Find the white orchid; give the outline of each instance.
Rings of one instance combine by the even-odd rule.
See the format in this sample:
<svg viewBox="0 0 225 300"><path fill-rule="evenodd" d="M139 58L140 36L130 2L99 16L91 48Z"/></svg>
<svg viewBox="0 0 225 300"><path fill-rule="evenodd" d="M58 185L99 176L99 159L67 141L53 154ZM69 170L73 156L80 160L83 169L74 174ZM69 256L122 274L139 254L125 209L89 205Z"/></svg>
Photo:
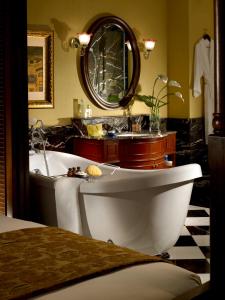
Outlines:
<svg viewBox="0 0 225 300"><path fill-rule="evenodd" d="M182 100L183 103L184 101L184 99L182 93L178 92L175 92L174 95Z"/></svg>
<svg viewBox="0 0 225 300"><path fill-rule="evenodd" d="M183 103L184 101L183 95L179 92L162 93L164 92L166 88L171 87L181 88L181 87L180 83L174 80L168 80L168 76L160 74L162 75L158 75L154 81L152 92L152 95L141 95L137 94L135 95L135 99L145 102L145 103L150 109L152 114L159 114L159 109L164 106L168 104L168 100L163 100L169 96L175 96L181 99ZM156 96L155 94L155 90L156 84L158 80L162 81L163 85L164 84L158 92Z"/></svg>
<svg viewBox="0 0 225 300"><path fill-rule="evenodd" d="M156 81L159 79L164 83L167 84L168 80L168 77L165 75L160 74L160 75L157 76Z"/></svg>
<svg viewBox="0 0 225 300"><path fill-rule="evenodd" d="M168 86L176 87L181 88L180 82L179 84L178 82L174 80L170 80L168 83Z"/></svg>

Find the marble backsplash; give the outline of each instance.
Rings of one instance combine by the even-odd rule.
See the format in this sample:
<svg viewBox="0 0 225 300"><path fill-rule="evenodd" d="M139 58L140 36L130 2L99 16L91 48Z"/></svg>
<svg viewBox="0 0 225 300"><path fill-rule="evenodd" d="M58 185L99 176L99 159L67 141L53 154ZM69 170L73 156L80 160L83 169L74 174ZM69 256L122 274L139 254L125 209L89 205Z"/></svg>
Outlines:
<svg viewBox="0 0 225 300"><path fill-rule="evenodd" d="M199 163L201 166L204 173L208 174L208 148L205 142L204 137L204 118L176 119L178 118L167 118L167 130L173 130L177 131L176 140L176 155L177 165L180 165L188 163Z"/></svg>
<svg viewBox="0 0 225 300"><path fill-rule="evenodd" d="M87 135L86 125L91 124L97 124L101 123L103 127L103 129L107 131L114 130L117 132L126 131L132 131L132 124L138 124L141 126L141 130L144 131L148 131L149 129L149 115L136 115L134 116L122 116L110 117L112 116L104 117L97 117L77 119L76 118L72 119L72 123L75 131L77 134L81 134ZM161 131L164 132L166 131L166 120L165 118L161 118L161 122L160 127Z"/></svg>

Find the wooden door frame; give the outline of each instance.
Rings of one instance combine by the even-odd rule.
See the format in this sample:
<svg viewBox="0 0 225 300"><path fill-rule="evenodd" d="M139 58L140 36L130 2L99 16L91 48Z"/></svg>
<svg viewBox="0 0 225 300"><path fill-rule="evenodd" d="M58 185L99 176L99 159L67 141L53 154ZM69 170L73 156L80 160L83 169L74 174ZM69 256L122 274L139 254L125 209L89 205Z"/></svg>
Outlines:
<svg viewBox="0 0 225 300"><path fill-rule="evenodd" d="M2 153L5 161L0 172L4 177L5 190L4 188L5 207L4 210L6 215L22 218L25 218L28 214L29 207L28 200L29 176L28 172L29 166L28 161L29 157L28 150L28 119L27 80L27 4L26 0L15 1L11 0L1 1L0 8L2 13L2 17L0 22L2 38L1 43L1 58L2 63L0 73L3 84L3 92L0 99L1 107L1 117L2 121L0 130L4 137Z"/></svg>

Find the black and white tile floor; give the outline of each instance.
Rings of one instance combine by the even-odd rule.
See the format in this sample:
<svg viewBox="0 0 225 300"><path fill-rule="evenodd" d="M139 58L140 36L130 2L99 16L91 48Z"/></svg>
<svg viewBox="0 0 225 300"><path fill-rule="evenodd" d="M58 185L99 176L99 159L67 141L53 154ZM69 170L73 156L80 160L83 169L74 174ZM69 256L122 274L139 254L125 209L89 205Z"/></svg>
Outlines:
<svg viewBox="0 0 225 300"><path fill-rule="evenodd" d="M209 208L202 207L190 205L188 213L183 230L175 246L168 251L170 255L169 259L177 265L187 269L196 273L201 277L202 283L209 281L210 277L209 271L210 265L210 258L209 235L209 212Z"/></svg>

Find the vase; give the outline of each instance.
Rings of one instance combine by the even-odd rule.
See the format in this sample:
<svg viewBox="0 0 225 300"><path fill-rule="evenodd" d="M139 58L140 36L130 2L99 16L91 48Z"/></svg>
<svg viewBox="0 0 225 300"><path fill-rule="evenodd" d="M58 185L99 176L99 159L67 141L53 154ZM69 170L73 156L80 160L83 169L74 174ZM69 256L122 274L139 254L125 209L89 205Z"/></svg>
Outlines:
<svg viewBox="0 0 225 300"><path fill-rule="evenodd" d="M160 135L161 135L160 124L160 118L159 113L152 112L149 116L149 131L151 134Z"/></svg>

